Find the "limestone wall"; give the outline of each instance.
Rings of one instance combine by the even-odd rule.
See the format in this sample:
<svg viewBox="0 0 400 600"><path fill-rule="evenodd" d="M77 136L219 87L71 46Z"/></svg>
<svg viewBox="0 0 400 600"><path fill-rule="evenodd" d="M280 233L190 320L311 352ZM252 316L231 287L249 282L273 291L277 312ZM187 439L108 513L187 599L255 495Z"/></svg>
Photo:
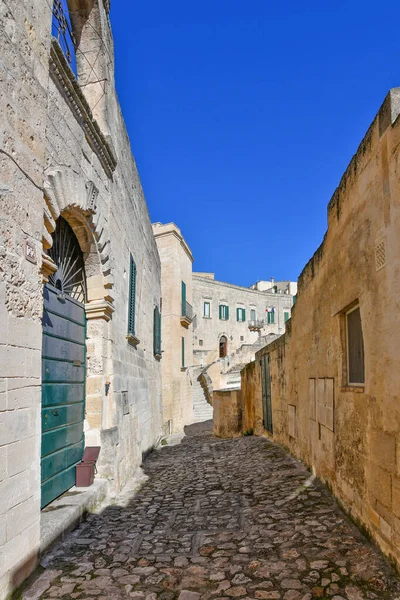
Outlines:
<svg viewBox="0 0 400 600"><path fill-rule="evenodd" d="M182 282L186 283L186 301L192 306L192 267L193 257L178 227L174 223L165 224L157 223L152 225L161 261L162 287L162 368L163 390L163 423L165 434L182 432L184 427L193 422L193 374L191 368L193 364L193 333L192 322L190 318L182 318ZM182 337L184 341L184 366L182 366Z"/></svg>
<svg viewBox="0 0 400 600"><path fill-rule="evenodd" d="M111 480L117 491L141 462L142 456L161 435L161 368L153 353L153 308L161 299L160 263L146 204L114 88L112 37L107 10L102 1L94 2L82 32L81 42L90 56L90 43L102 47L99 72L108 77L106 87L99 90L99 84L74 87L51 39L51 5L43 0L32 3L10 3L0 0L2 92L3 110L0 115L0 189L2 218L0 222L0 325L3 333L0 344L0 599L21 582L31 570L37 559L40 520L41 364L43 284L53 267L46 253L52 242L51 235L60 214L70 223L84 252L88 291L86 309L87 319L86 444L101 445L99 472ZM136 346L127 340L129 268L131 252L137 265L136 308L136 336L141 342ZM83 83L82 63L79 67Z"/></svg>
<svg viewBox="0 0 400 600"><path fill-rule="evenodd" d="M285 335L256 354L255 366L249 365L243 373L245 404L254 404L255 411L262 412L260 387L246 384L255 368L260 372L260 358L265 352L270 354L274 438L307 462L321 479L327 482L350 513L368 528L383 550L400 562L400 456L399 353L398 334L400 323L398 300L400 289L399 269L400 255L400 184L398 174L400 158L400 88L390 92L343 177L328 207L328 230L322 244L301 274L297 301ZM359 302L364 343L365 385L349 385L347 371L347 343L345 331L345 313L355 302Z"/></svg>

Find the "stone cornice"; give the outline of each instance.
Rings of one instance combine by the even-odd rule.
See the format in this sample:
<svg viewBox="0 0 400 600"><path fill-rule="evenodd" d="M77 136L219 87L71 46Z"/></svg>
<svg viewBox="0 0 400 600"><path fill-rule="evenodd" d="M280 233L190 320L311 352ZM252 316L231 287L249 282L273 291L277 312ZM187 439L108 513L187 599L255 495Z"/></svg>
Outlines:
<svg viewBox="0 0 400 600"><path fill-rule="evenodd" d="M54 37L51 44L50 59L50 73L54 82L67 101L74 115L84 131L87 140L92 149L97 155L107 176L111 178L117 164L116 159L98 124L93 117L90 107L69 65L57 40Z"/></svg>
<svg viewBox="0 0 400 600"><path fill-rule="evenodd" d="M103 319L109 321L114 311L114 307L109 300L105 299L93 300L85 304L85 310L87 320L96 319Z"/></svg>

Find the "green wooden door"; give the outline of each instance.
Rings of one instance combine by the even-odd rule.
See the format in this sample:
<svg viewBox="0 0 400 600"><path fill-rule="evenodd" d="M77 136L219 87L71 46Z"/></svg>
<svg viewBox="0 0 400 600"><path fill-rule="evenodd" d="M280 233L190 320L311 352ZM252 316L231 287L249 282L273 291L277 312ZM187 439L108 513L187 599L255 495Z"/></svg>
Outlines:
<svg viewBox="0 0 400 600"><path fill-rule="evenodd" d="M75 484L75 464L81 460L84 446L83 426L85 405L85 372L86 368L85 339L86 325L84 305L65 294L60 294L60 290L46 284L44 291L43 333L42 356L42 439L41 462L41 487L42 493L41 504L42 508Z"/></svg>
<svg viewBox="0 0 400 600"><path fill-rule="evenodd" d="M271 433L273 433L272 410L271 387L270 362L270 358L269 354L262 356L261 361L262 394L263 416L263 424L265 429Z"/></svg>

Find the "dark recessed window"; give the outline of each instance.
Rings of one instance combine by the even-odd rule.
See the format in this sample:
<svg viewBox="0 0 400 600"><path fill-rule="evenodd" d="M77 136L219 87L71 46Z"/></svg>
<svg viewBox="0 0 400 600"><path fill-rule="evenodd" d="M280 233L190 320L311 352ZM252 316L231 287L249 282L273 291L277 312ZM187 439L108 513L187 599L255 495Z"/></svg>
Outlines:
<svg viewBox="0 0 400 600"><path fill-rule="evenodd" d="M347 347L347 362L348 384L351 385L364 384L365 380L364 359L364 348L362 328L360 308L361 307L357 306L346 313L346 325Z"/></svg>

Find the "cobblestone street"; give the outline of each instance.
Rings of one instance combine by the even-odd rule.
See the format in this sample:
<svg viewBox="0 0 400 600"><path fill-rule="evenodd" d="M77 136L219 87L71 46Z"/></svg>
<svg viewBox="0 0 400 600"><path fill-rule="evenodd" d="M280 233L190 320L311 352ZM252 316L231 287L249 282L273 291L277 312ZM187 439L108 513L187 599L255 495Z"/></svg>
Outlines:
<svg viewBox="0 0 400 600"><path fill-rule="evenodd" d="M328 597L334 600L400 599L400 582L377 549L370 544L342 512L325 488L310 478L310 473L282 449L263 438L245 437L234 440L222 440L212 437L209 425L195 425L187 429L187 436L180 445L164 448L151 454L144 463L144 470L149 479L126 506L113 505L90 517L46 558L46 571L23 593L23 597L97 599L173 600L181 595L181 600L228 600L232 598L249 598L259 600L309 600Z"/></svg>

